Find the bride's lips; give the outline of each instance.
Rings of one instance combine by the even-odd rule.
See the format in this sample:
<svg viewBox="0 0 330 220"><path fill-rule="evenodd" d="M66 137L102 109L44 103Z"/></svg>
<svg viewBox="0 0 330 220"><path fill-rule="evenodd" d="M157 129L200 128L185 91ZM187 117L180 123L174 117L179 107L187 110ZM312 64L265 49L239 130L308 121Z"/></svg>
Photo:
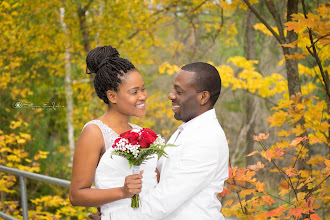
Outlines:
<svg viewBox="0 0 330 220"><path fill-rule="evenodd" d="M141 104L136 104L136 106L138 109L142 109L142 110L146 109L146 107L145 103L139 103Z"/></svg>

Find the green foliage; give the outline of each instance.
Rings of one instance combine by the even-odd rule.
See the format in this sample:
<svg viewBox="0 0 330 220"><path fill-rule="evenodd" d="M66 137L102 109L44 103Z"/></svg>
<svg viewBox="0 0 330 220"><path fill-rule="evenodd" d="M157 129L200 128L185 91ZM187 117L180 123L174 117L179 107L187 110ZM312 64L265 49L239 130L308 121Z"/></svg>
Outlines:
<svg viewBox="0 0 330 220"><path fill-rule="evenodd" d="M126 158L128 161L130 165L130 169L133 165L138 166L145 163L147 160L152 159L154 154L157 154L159 159L162 156L167 157L167 153L165 152L165 148L168 147L173 147L176 145L170 144L152 144L147 148L142 148L140 149L137 157L134 157L134 155L125 151L125 152L115 150L114 152L113 150L111 157L114 155L120 156Z"/></svg>

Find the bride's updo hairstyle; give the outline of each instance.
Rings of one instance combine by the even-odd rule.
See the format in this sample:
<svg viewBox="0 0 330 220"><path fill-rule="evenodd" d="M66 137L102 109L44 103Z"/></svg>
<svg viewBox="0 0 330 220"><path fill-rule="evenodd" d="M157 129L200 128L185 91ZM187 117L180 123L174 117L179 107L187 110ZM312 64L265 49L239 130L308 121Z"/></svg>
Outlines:
<svg viewBox="0 0 330 220"><path fill-rule="evenodd" d="M99 98L103 100L106 104L110 104L106 94L107 91L110 90L118 91L118 85L122 83L121 78L125 75L132 70L136 70L135 66L129 61L127 59L121 58L117 50L110 45L108 46L98 47L94 49L89 52L86 58L86 62L87 66L86 71L87 74L95 73L96 75L94 81L94 87L97 94Z"/></svg>

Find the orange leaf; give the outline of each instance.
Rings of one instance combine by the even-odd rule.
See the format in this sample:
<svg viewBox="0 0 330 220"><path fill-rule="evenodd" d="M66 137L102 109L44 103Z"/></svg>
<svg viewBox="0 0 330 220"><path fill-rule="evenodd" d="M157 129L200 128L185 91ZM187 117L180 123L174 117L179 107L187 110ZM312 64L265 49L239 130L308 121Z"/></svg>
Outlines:
<svg viewBox="0 0 330 220"><path fill-rule="evenodd" d="M283 159L283 158L285 154L285 150L281 149L283 148L277 147L274 151L274 158L273 156L274 159L278 158L279 159Z"/></svg>
<svg viewBox="0 0 330 220"><path fill-rule="evenodd" d="M263 164L259 161L258 160L257 164L252 165L248 165L247 168L248 169L253 171L257 171L263 168L264 168L264 164Z"/></svg>
<svg viewBox="0 0 330 220"><path fill-rule="evenodd" d="M301 218L302 213L304 210L300 207L295 207L297 208L293 208L289 210L290 214L291 217L292 215L299 218L300 216Z"/></svg>
<svg viewBox="0 0 330 220"><path fill-rule="evenodd" d="M291 43L285 44L279 44L279 46L286 47L295 48L298 42L297 40Z"/></svg>
<svg viewBox="0 0 330 220"><path fill-rule="evenodd" d="M256 185L256 190L259 192L265 192L265 183L257 182Z"/></svg>
<svg viewBox="0 0 330 220"><path fill-rule="evenodd" d="M297 176L298 175L298 171L294 168L290 168L286 170L286 172L287 176L292 177Z"/></svg>
<svg viewBox="0 0 330 220"><path fill-rule="evenodd" d="M326 140L326 138L313 138L315 139L311 139L311 143L314 144L318 142L322 142Z"/></svg>
<svg viewBox="0 0 330 220"><path fill-rule="evenodd" d="M261 152L261 156L262 156L269 161L271 161L272 157L272 153L268 150L267 151L263 151Z"/></svg>
<svg viewBox="0 0 330 220"><path fill-rule="evenodd" d="M304 140L302 137L298 137L296 138L290 143L289 147L296 147L300 142Z"/></svg>
<svg viewBox="0 0 330 220"><path fill-rule="evenodd" d="M314 203L315 199L314 197L310 197L307 199L306 206L308 207L312 207Z"/></svg>
<svg viewBox="0 0 330 220"><path fill-rule="evenodd" d="M263 196L262 198L267 204L268 202L269 207L270 206L274 203L276 202L269 196Z"/></svg>
<svg viewBox="0 0 330 220"><path fill-rule="evenodd" d="M298 33L296 32L298 32L303 28L301 24L297 22L291 21L287 22L284 24L288 27L284 28L289 31L294 30L294 32Z"/></svg>
<svg viewBox="0 0 330 220"><path fill-rule="evenodd" d="M277 208L270 211L265 214L267 217L271 217L278 216L282 215L284 211L286 211L287 208L283 207L285 206L281 206Z"/></svg>
<svg viewBox="0 0 330 220"><path fill-rule="evenodd" d="M319 216L318 214L311 214L310 217L311 220L322 220Z"/></svg>
<svg viewBox="0 0 330 220"><path fill-rule="evenodd" d="M229 189L225 188L224 187L222 192L217 195L220 197L222 197L230 193L232 191Z"/></svg>
<svg viewBox="0 0 330 220"><path fill-rule="evenodd" d="M254 151L249 154L245 156L248 157L249 157L257 153L258 153L258 151Z"/></svg>
<svg viewBox="0 0 330 220"><path fill-rule="evenodd" d="M260 133L258 136L254 135L254 139L253 137L254 141L259 142L262 140L264 140L268 138L269 136L269 132L268 134Z"/></svg>
<svg viewBox="0 0 330 220"><path fill-rule="evenodd" d="M293 55L285 54L286 59L297 60L305 59L305 55L307 54L301 53L297 53L297 52Z"/></svg>

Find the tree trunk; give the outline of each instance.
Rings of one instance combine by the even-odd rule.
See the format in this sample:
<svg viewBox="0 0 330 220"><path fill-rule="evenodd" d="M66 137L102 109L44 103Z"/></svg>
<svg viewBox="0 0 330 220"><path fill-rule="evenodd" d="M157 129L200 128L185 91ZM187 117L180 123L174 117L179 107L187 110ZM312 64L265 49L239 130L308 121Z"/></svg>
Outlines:
<svg viewBox="0 0 330 220"><path fill-rule="evenodd" d="M91 0L87 5L83 7L81 4L78 4L77 7L77 14L79 19L80 29L82 36L85 54L87 55L91 49L90 42L89 31L88 33L87 22L86 13L91 3ZM94 85L94 82L95 74L91 74L89 75L91 84L90 84L93 89ZM103 8L102 6L101 8Z"/></svg>
<svg viewBox="0 0 330 220"><path fill-rule="evenodd" d="M255 127L255 113L257 106L258 106L257 101L253 95L247 92L246 97L246 125L250 125L247 130L246 137L246 144L245 155L247 155L253 151L254 143L253 138ZM246 45L246 56L248 60L254 60L255 58L255 31L253 27L255 23L255 17L250 9L248 9L246 15L246 29L245 33ZM250 165L255 163L255 161L253 157L246 157L246 165Z"/></svg>
<svg viewBox="0 0 330 220"><path fill-rule="evenodd" d="M279 33L277 34L274 30L269 24L266 19L261 16L256 9L252 6L248 0L243 0L245 3L262 23L268 28L280 44L290 43L295 41L298 39L297 34L293 31L288 31L286 38L284 32L283 23L281 19L281 14L277 10L273 0L269 0L265 1L268 10L271 14L275 21L276 25L278 28ZM288 60L286 56L286 64L287 76L289 95L291 96L297 93L301 92L301 87L299 79L298 68L298 61L289 59ZM287 21L292 21L291 15L298 12L298 0L288 0L287 7ZM297 52L297 48L292 48L282 47L284 55L294 55L295 52Z"/></svg>
<svg viewBox="0 0 330 220"><path fill-rule="evenodd" d="M71 64L71 56L69 44L67 43L65 46L65 56L64 60L65 66L64 65L65 73L65 87L66 105L66 109L67 109L66 113L68 130L68 134L69 146L71 155L73 155L75 145L74 140L74 136L73 115L73 107L72 88L71 69L72 71ZM67 28L66 24L64 20L65 14L65 10L64 8L60 8L60 18L61 24L63 31L66 35L68 35L68 31ZM67 39L69 39L69 37L67 36Z"/></svg>
<svg viewBox="0 0 330 220"><path fill-rule="evenodd" d="M298 68L298 64L297 60L288 59L286 58L287 79L288 83L289 94L291 98L291 96L301 92L301 87L299 79ZM297 13L298 13L298 5L299 1L297 0L288 0L287 11L287 21L291 21L292 19L292 14ZM298 35L293 30L291 31L287 31L286 43L291 43L298 40ZM283 49L284 55L294 55L297 51L297 47L294 48L282 47Z"/></svg>
<svg viewBox="0 0 330 220"><path fill-rule="evenodd" d="M79 20L80 28L82 35L84 47L86 54L91 50L90 45L89 33L87 29L86 22L86 14L87 8L80 5L78 5L77 8L77 12Z"/></svg>

